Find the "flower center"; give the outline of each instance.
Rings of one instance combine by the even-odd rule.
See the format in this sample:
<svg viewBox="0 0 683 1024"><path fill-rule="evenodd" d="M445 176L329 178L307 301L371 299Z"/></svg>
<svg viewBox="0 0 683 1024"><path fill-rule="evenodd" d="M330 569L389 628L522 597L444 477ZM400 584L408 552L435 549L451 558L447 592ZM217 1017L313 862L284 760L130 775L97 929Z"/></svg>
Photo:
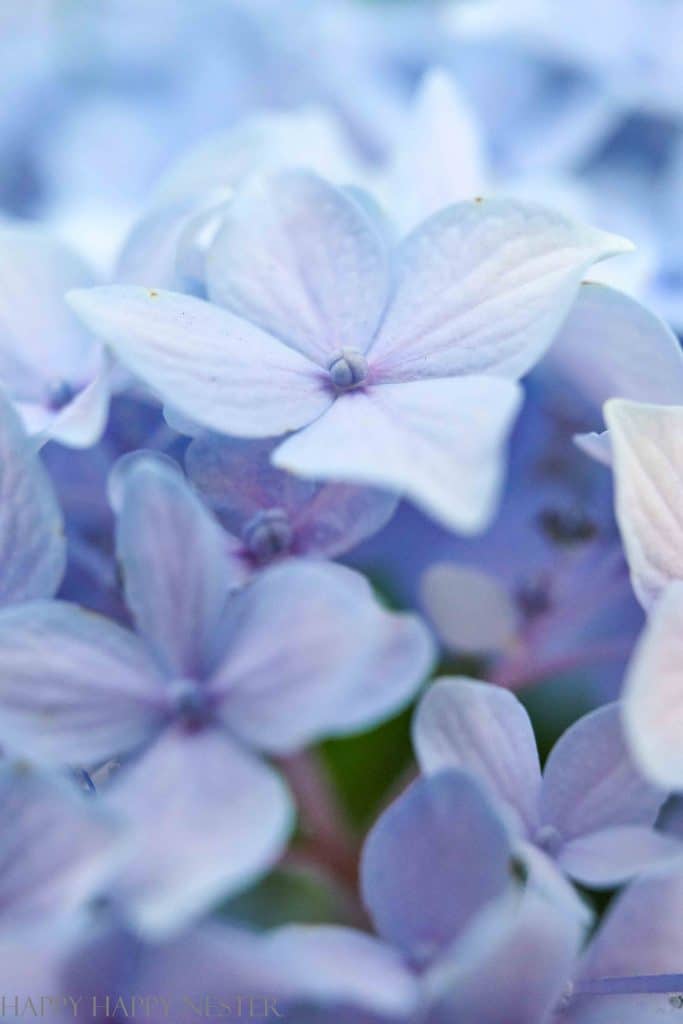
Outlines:
<svg viewBox="0 0 683 1024"><path fill-rule="evenodd" d="M343 348L334 355L328 365L328 371L331 379L336 388L343 391L351 389L361 384L366 380L368 373L368 364L364 355L358 350L354 348Z"/></svg>
<svg viewBox="0 0 683 1024"><path fill-rule="evenodd" d="M66 380L55 380L49 385L47 393L47 403L48 407L51 411L58 412L71 402L78 395L78 390L71 383Z"/></svg>
<svg viewBox="0 0 683 1024"><path fill-rule="evenodd" d="M208 723L210 716L210 705L205 693L196 681L189 679L178 679L171 682L171 698L175 713L185 727L190 730L198 730Z"/></svg>
<svg viewBox="0 0 683 1024"><path fill-rule="evenodd" d="M289 550L293 537L293 531L287 514L283 509L275 508L260 511L249 520L243 530L243 537L245 544L251 555L260 562L266 562L279 555Z"/></svg>

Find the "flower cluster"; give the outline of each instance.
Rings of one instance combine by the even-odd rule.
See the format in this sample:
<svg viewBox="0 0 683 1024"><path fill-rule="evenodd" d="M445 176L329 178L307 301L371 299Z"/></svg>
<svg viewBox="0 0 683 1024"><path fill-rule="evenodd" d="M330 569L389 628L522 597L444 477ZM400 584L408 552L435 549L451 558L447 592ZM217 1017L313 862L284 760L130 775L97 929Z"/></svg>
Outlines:
<svg viewBox="0 0 683 1024"><path fill-rule="evenodd" d="M673 43L683 28L683 0L579 0L561 11L549 0L373 4L359 0L109 0L101 5L37 0L25 12L0 12L1 83L6 101L0 127L0 1019L171 1021L218 1017L320 1024L657 1024L683 1012L683 372L683 253L680 243L683 106Z"/></svg>

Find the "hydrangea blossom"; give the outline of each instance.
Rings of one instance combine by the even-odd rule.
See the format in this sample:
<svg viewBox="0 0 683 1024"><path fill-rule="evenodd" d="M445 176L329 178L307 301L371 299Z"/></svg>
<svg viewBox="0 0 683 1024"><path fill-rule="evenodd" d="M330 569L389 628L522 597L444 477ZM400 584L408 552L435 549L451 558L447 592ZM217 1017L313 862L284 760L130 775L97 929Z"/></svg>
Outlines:
<svg viewBox="0 0 683 1024"><path fill-rule="evenodd" d="M39 230L20 226L0 225L0 383L17 407L29 432L42 441L52 439L74 447L89 446L98 440L106 423L109 393L107 361L103 349L81 325L64 300L65 292L73 288L93 285L96 279L75 253Z"/></svg>
<svg viewBox="0 0 683 1024"><path fill-rule="evenodd" d="M259 755L290 753L317 737L365 728L408 701L429 669L433 650L428 632L415 617L387 613L376 604L365 580L346 568L314 563L275 567L230 601L229 549L222 531L175 471L157 460L137 459L118 482L123 491L117 538L127 600L140 637L74 605L57 602L27 602L0 615L0 738L14 749L50 763L92 766L120 757L129 762L108 789L106 800L125 820L137 853L118 885L117 896L140 927L153 931L174 927L228 890L234 890L272 863L282 850L292 825L292 803L281 778Z"/></svg>
<svg viewBox="0 0 683 1024"><path fill-rule="evenodd" d="M542 775L530 718L517 698L502 688L462 678L440 679L422 699L414 724L414 744L422 770L430 774L453 766L470 772L485 784L519 841L534 844L575 880L592 887L613 887L663 859L682 856L683 847L653 829L666 795L645 780L634 765L625 745L618 704L606 705L581 719L566 731L550 755Z"/></svg>
<svg viewBox="0 0 683 1024"><path fill-rule="evenodd" d="M72 293L70 301L87 325L108 342L125 365L159 392L181 415L219 432L246 437L272 436L293 432L273 453L274 464L307 477L363 483L403 492L449 527L469 532L480 529L492 515L501 481L503 442L519 403L519 392L509 379L526 371L546 349L569 309L584 269L598 259L625 250L627 244L529 204L491 201L458 204L436 215L405 240L393 256L393 287L386 244L372 217L349 197L308 172L289 172L248 186L232 203L207 258L207 284L212 303L165 291L119 286Z"/></svg>
<svg viewBox="0 0 683 1024"><path fill-rule="evenodd" d="M274 446L272 441L248 441L210 435L193 440L185 456L188 476L232 536L231 559L236 577L247 577L256 569L288 556L338 557L384 526L395 511L397 500L394 496L367 488L335 483L317 484L297 478L274 467L269 458Z"/></svg>

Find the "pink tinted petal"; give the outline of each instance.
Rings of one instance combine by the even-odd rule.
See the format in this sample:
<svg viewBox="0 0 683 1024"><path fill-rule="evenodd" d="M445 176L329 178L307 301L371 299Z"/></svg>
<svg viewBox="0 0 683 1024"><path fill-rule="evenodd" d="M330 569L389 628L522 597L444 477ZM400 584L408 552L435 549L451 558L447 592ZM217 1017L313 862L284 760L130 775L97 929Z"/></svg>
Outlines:
<svg viewBox="0 0 683 1024"><path fill-rule="evenodd" d="M636 759L645 774L658 784L673 789L683 788L683 752L681 741L683 726L683 581L669 585L655 605L638 644L627 672L623 702L626 733Z"/></svg>

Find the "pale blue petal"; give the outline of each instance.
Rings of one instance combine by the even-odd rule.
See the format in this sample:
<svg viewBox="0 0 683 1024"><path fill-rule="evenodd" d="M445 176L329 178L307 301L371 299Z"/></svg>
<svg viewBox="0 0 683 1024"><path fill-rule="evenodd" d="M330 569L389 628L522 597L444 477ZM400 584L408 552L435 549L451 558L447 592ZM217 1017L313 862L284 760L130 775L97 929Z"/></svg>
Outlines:
<svg viewBox="0 0 683 1024"><path fill-rule="evenodd" d="M142 456L127 464L118 483L121 490L121 504L116 533L117 554L122 568L126 599L139 632L150 646L164 672L173 678L203 678L206 666L207 645L223 611L230 589L238 583L230 556L231 541L181 476L180 472L152 456Z"/></svg>
<svg viewBox="0 0 683 1024"><path fill-rule="evenodd" d="M534 733L526 710L513 694L496 686L463 678L442 678L435 682L420 702L413 724L413 739L417 757L423 771L432 774L446 768L460 768L471 773L486 787L492 799L500 803L502 812L510 816L515 829L532 835L538 824L538 801L541 783L540 765Z"/></svg>
<svg viewBox="0 0 683 1024"><path fill-rule="evenodd" d="M347 347L367 351L388 297L389 272L384 243L364 210L349 197L309 171L292 171L255 180L233 200L207 258L207 283L210 299L275 335L326 369L335 352Z"/></svg>
<svg viewBox="0 0 683 1024"><path fill-rule="evenodd" d="M69 301L90 329L108 343L124 365L185 416L209 428L242 436L272 436L301 427L321 414L334 401L325 376L310 361L251 324L218 307L194 298L170 292L124 286L114 286L69 293Z"/></svg>
<svg viewBox="0 0 683 1024"><path fill-rule="evenodd" d="M0 394L0 606L53 595L59 585L65 569L66 555L63 520L50 481L9 402Z"/></svg>
<svg viewBox="0 0 683 1024"><path fill-rule="evenodd" d="M479 786L466 773L450 770L417 781L383 813L366 840L361 863L362 896L380 935L398 947L414 962L425 963L441 953L465 932L482 910L504 894L510 879L510 849L505 827Z"/></svg>
<svg viewBox="0 0 683 1024"><path fill-rule="evenodd" d="M555 827L565 840L581 837L615 826L634 825L653 826L666 794L646 781L636 766L626 744L621 719L621 707L617 704L611 704L586 715L567 730L553 749L546 764L541 795L541 823Z"/></svg>
<svg viewBox="0 0 683 1024"><path fill-rule="evenodd" d="M154 937L179 929L220 899L249 884L275 862L284 849L293 823L293 805L285 785L274 771L217 729L209 728L196 731L167 730L142 758L120 774L107 794L107 804L119 812L127 824L136 853L123 871L115 892L137 928Z"/></svg>
<svg viewBox="0 0 683 1024"><path fill-rule="evenodd" d="M447 528L468 534L483 530L495 512L504 472L505 443L521 401L521 392L510 382L489 377L468 377L463 379L422 381L380 385L341 396L324 416L281 444L272 456L275 465L313 479L330 479L374 486L405 495Z"/></svg>
<svg viewBox="0 0 683 1024"><path fill-rule="evenodd" d="M557 860L564 871L581 884L590 888L613 888L648 869L675 858L683 859L683 843L645 826L624 825L611 827L575 838L566 843L558 853Z"/></svg>
<svg viewBox="0 0 683 1024"><path fill-rule="evenodd" d="M166 699L161 678L151 658L133 634L99 616L75 606L56 602L29 602L19 607L7 609L0 615L0 738L2 743L38 759L57 763L80 764L102 761L134 749L154 735L165 715Z"/></svg>
<svg viewBox="0 0 683 1024"><path fill-rule="evenodd" d="M5 823L0 840L0 930L6 932L13 929L30 927L39 928L73 913L104 888L121 859L122 849L120 833L115 822L100 806L82 796L64 781L49 776L25 764L6 762L0 768L0 814Z"/></svg>
<svg viewBox="0 0 683 1024"><path fill-rule="evenodd" d="M349 569L331 564L302 561L270 568L233 599L217 636L224 653L209 685L209 691L219 703L219 715L231 732L249 743L269 752L286 753L333 732L357 730L401 707L413 695L430 667L434 648L425 629L413 616L387 612L378 604L366 579Z"/></svg>
<svg viewBox="0 0 683 1024"><path fill-rule="evenodd" d="M517 1024L547 1024L549 1014L559 1002L570 978L580 943L580 931L575 920L532 893L524 896L519 901L511 899L485 913L466 934L458 946L427 974L425 981L430 1006L425 1016L425 1024Z"/></svg>
<svg viewBox="0 0 683 1024"><path fill-rule="evenodd" d="M454 205L434 215L403 242L397 253L397 280L392 302L369 354L371 365L389 379L413 380L426 377L444 377L472 373L492 373L516 378L528 371L548 348L573 303L583 275L593 262L632 248L624 239L573 223L562 215L535 204L517 201L485 199Z"/></svg>
<svg viewBox="0 0 683 1024"><path fill-rule="evenodd" d="M441 561L432 564L422 575L420 582L421 605L443 644L451 651L479 655L503 654L511 649L517 639L521 615L510 589L496 576L479 568L447 561Z"/></svg>

